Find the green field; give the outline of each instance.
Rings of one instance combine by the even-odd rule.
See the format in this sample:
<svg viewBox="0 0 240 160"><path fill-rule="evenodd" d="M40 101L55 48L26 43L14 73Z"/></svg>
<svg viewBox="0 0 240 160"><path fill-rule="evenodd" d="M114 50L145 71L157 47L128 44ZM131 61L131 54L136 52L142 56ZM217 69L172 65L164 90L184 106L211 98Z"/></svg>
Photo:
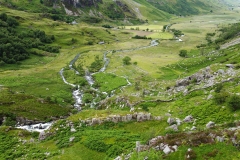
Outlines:
<svg viewBox="0 0 240 160"><path fill-rule="evenodd" d="M24 30L42 30L48 35L54 35L55 39L49 46L60 46L60 53L53 53L35 48L28 49L41 54L30 54L28 58L13 64L7 64L0 59L0 116L1 120L0 133L0 139L2 143L0 147L0 159L79 159L86 160L113 159L122 154L128 154L133 152L131 159L143 159L146 155L153 159L185 159L188 147L193 149L197 159L223 159L229 156L229 159L239 159L238 149L232 145L231 138L235 137L239 145L239 131L235 133L226 131L226 128L239 126L240 113L238 100L240 89L239 81L240 73L240 67L239 44L220 50L221 45L240 37L231 34L237 26L229 25L239 22L239 14L237 9L231 10L223 8L211 13L206 9L198 15L175 16L159 10L146 1L140 0L130 1L124 0L133 13L138 7L139 13L135 16L145 21L140 25L136 25L129 19L104 19L99 23L87 23L83 21L83 17L75 17L78 24L72 25L63 21L53 20L40 14L45 8L40 2L35 0L31 3L27 1L22 2L14 0L16 7L23 5L16 10L4 6L1 0L0 12L16 18L21 24L15 28L20 32ZM95 118L105 118L112 115L122 115L133 114L135 112L147 112L154 116L160 116L162 120L153 120L141 122L135 121L114 123L108 122L93 126L82 124L80 120ZM19 130L8 126L14 126L18 117L39 121L51 121L59 118L48 133L48 138L43 141L38 141L38 133ZM134 150L137 140L146 145L150 139L159 135L166 136L167 143L174 144L179 142L178 151L167 155L160 151L150 150L137 154ZM177 86L176 81L196 73L203 73L208 65L215 80L212 86L206 87L193 78L188 85L181 87L182 91L174 90ZM167 121L169 117L182 119L191 114L196 119L196 123L183 123L178 127L178 131L166 130L168 126ZM73 107L75 103L72 93L78 86L83 98L82 111L78 113ZM213 141L196 145L194 144L205 139L200 136L211 133L225 137L224 143ZM90 71L94 81L93 85L88 84L84 76ZM210 130L206 129L206 124L210 121L216 122L216 126ZM109 62L104 72L98 72L104 66L104 53ZM178 38L174 37L174 29L181 31L184 35ZM59 73L64 68L63 74L67 82L76 85L74 87L65 83ZM113 1L107 0L107 6L99 5L100 10L106 9ZM109 28L101 27L102 24L112 24L119 27ZM187 56L182 58L179 54L181 50L186 50ZM170 28L163 33L163 25L171 24ZM152 40L158 40L158 46L150 46ZM128 65L123 63L125 56L131 59ZM73 69L69 65L76 55L80 55L72 65ZM150 39L133 39L136 35L149 38ZM233 64L233 69L226 68L227 64ZM198 129L194 131L190 130L194 125ZM182 138L183 142L178 141L178 136ZM71 131L71 126L75 128L76 131ZM215 42L221 38L220 44ZM189 134L190 140L184 135ZM82 73L76 75L76 70ZM216 76L223 72L223 76ZM2 21L0 27L5 25ZM129 110L135 108L133 113ZM131 16L129 11L126 16ZM66 115L69 118L63 119ZM74 136L74 140L70 140Z"/></svg>

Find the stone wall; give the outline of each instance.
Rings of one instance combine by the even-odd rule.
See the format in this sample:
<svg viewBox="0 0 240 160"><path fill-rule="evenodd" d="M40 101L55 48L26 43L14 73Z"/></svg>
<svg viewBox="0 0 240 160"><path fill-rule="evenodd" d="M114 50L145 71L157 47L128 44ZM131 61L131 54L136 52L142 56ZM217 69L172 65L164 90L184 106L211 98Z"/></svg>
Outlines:
<svg viewBox="0 0 240 160"><path fill-rule="evenodd" d="M123 122L136 121L138 122L152 120L162 120L162 117L158 116L151 116L151 113L144 113L140 112L142 113L138 113L123 115L110 115L106 117L99 117L90 119L80 120L82 119L78 119L83 123L87 125L93 125L102 124L104 122L115 122L113 123Z"/></svg>

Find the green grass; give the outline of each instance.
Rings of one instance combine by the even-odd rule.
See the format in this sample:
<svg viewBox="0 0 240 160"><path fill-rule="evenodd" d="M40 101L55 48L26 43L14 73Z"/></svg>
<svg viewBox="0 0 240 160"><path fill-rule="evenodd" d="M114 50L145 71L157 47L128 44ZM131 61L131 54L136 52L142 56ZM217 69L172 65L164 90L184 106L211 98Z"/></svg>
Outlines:
<svg viewBox="0 0 240 160"><path fill-rule="evenodd" d="M196 154L196 160L212 159L225 160L236 160L240 158L239 152L236 148L231 145L223 143L217 143L213 145L203 145L196 147L190 147ZM183 146L178 148L180 149L176 152L169 155L166 159L170 159L169 160L173 159L180 160L184 159L185 156L189 147L187 146ZM212 153L216 152L215 153L217 154L210 154Z"/></svg>
<svg viewBox="0 0 240 160"><path fill-rule="evenodd" d="M93 75L96 85L100 85L99 86L100 91L105 92L109 92L113 90L118 89L119 87L127 85L127 82L125 78L121 77L119 77L113 74L109 74L108 72L108 74L104 73L100 72L102 73L98 73Z"/></svg>
<svg viewBox="0 0 240 160"><path fill-rule="evenodd" d="M150 40L142 40L130 39L138 32L128 29L135 26L127 26L126 30L109 29L109 33L101 27L86 24L81 22L77 25L70 25L62 22L54 21L41 17L37 14L13 10L1 6L0 11L18 17L23 27L30 27L43 30L48 34L55 34L56 40L53 45L58 45L62 47L59 54L41 56L31 55L29 59L23 61L18 65L6 65L0 67L0 84L5 86L0 88L0 101L1 107L0 112L9 113L30 119L50 120L51 116L59 117L68 114L73 103L72 92L72 87L64 84L59 74L61 68L66 67L64 74L69 82L77 84L84 79L67 68L68 64L77 54L82 53L75 65L82 64L86 70L91 64L97 54L101 60L105 51L136 48L149 45ZM67 120L73 122L77 132L70 132L70 127L67 127L65 121L59 121L51 131L57 133L43 142L36 141L32 144L22 145L17 138L29 140L33 135L21 136L21 130L12 130L4 135L6 127L0 127L1 139L3 143L1 159L16 159L27 154L26 159L38 159L42 158L53 159L106 159L111 155L113 159L122 152L129 153L135 146L135 141L140 141L144 144L153 137L166 134L165 128L168 126L166 113L171 110L172 117L177 117L182 119L191 114L194 118L198 118L196 126L199 130L205 129L206 122L213 121L217 124L231 123L239 119L240 111L232 112L226 103L219 105L212 99L207 101L206 98L215 87L194 92L184 97L176 93L176 100L166 103L157 103L153 105L146 103L135 106L136 112L143 112L143 105L147 105L150 113L154 116L162 116L162 121L133 122L113 124L114 123L98 125L92 127L88 126L77 127L80 119L84 119L96 117L106 117L110 115L125 115L130 113L129 108L119 109L118 104L111 104L108 110L101 110L89 109L70 116ZM104 73L98 73L94 75L95 81L101 91L109 92L127 84L125 77L133 84L116 92L117 96L125 97L133 104L142 100L169 99L169 95L158 95L165 92L166 87L174 86L176 79L188 76L209 65L214 71L225 68L225 64L236 62L235 66L239 64L239 47L235 46L224 50L223 56L207 55L213 48L206 47L203 55L194 47L205 42L205 34L213 32L220 23L235 23L238 19L238 14L229 12L219 15L203 15L170 19L168 22L153 22L171 16L158 10L155 15L150 15L154 7L141 0L137 0L139 9L143 11L140 17L149 19L149 25L138 26L142 29L161 30L163 25L177 22L171 27L181 30L185 35L182 43L171 39L173 33L165 32L139 32L155 39L161 39L159 46L140 50L110 53L106 56L111 60ZM192 147L199 159L205 156L216 148L219 152L213 159L220 159L227 156L231 159L239 159L239 154L233 146L223 143L219 143L212 145L201 145L197 147ZM178 152L170 154L166 159L184 159L186 151L190 146L180 146ZM234 82L224 83L224 88L231 93L240 93L240 87ZM181 58L178 54L181 49L187 49L189 58ZM131 57L132 64L128 66L123 65L122 60L125 56ZM179 127L180 132L188 127L192 127L191 123ZM142 96L143 90L149 90L153 95ZM76 136L76 141L69 142L69 137ZM35 9L37 1L33 1L33 5L27 7ZM44 152L51 152L50 157L45 157ZM115 102L115 96L110 98L108 102ZM98 45L98 41L105 41L105 45ZM139 82L139 91L135 87L135 82ZM94 45L86 45L91 41ZM159 154L152 151L148 153ZM72 41L73 37L77 41ZM133 65L135 61L138 65ZM7 157L13 155L17 157ZM64 127L60 127L63 123Z"/></svg>

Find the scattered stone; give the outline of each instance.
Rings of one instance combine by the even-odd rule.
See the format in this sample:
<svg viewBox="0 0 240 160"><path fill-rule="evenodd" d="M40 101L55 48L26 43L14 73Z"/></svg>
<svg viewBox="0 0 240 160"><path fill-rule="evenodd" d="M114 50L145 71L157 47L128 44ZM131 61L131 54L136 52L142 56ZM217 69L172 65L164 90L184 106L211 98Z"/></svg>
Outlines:
<svg viewBox="0 0 240 160"><path fill-rule="evenodd" d="M190 122L191 122L195 119L191 116L193 115L189 115L185 117L183 121L187 123Z"/></svg>
<svg viewBox="0 0 240 160"><path fill-rule="evenodd" d="M74 137L70 137L69 140L69 142L71 142L76 138Z"/></svg>
<svg viewBox="0 0 240 160"><path fill-rule="evenodd" d="M122 160L122 158L123 157L119 156L118 157L113 160Z"/></svg>
<svg viewBox="0 0 240 160"><path fill-rule="evenodd" d="M167 121L168 124L171 125L175 123L177 121L173 118L169 117Z"/></svg>
<svg viewBox="0 0 240 160"><path fill-rule="evenodd" d="M220 69L216 72L218 72L218 74L224 75L225 73L226 72L222 69Z"/></svg>
<svg viewBox="0 0 240 160"><path fill-rule="evenodd" d="M213 95L211 93L209 96L208 94L207 100L209 100L213 98Z"/></svg>
<svg viewBox="0 0 240 160"><path fill-rule="evenodd" d="M232 64L226 64L226 67L230 68L234 68L234 65Z"/></svg>
<svg viewBox="0 0 240 160"><path fill-rule="evenodd" d="M213 128L215 125L215 123L211 121L207 123L206 126L207 129Z"/></svg>
<svg viewBox="0 0 240 160"><path fill-rule="evenodd" d="M162 120L162 117L161 116L158 116L154 117L154 120L158 120L158 121Z"/></svg>
<svg viewBox="0 0 240 160"><path fill-rule="evenodd" d="M76 129L73 127L71 127L70 131L72 132L76 132Z"/></svg>
<svg viewBox="0 0 240 160"><path fill-rule="evenodd" d="M51 155L50 154L50 152L45 152L44 154L47 156Z"/></svg>
<svg viewBox="0 0 240 160"><path fill-rule="evenodd" d="M196 130L197 129L194 125L191 129L191 131Z"/></svg>
<svg viewBox="0 0 240 160"><path fill-rule="evenodd" d="M172 125L164 129L169 130L178 131L178 126L175 124Z"/></svg>
<svg viewBox="0 0 240 160"><path fill-rule="evenodd" d="M171 149L167 146L166 146L163 151L165 154L169 154L171 151Z"/></svg>
<svg viewBox="0 0 240 160"><path fill-rule="evenodd" d="M173 151L177 151L178 147L179 146L175 145L171 147L175 150Z"/></svg>
<svg viewBox="0 0 240 160"><path fill-rule="evenodd" d="M216 139L217 142L224 142L224 137L217 136Z"/></svg>
<svg viewBox="0 0 240 160"><path fill-rule="evenodd" d="M178 126L181 125L182 121L178 118L176 118L176 122Z"/></svg>
<svg viewBox="0 0 240 160"><path fill-rule="evenodd" d="M40 132L39 137L40 142L41 141L45 139L46 139L47 136L45 132L43 131L44 132Z"/></svg>

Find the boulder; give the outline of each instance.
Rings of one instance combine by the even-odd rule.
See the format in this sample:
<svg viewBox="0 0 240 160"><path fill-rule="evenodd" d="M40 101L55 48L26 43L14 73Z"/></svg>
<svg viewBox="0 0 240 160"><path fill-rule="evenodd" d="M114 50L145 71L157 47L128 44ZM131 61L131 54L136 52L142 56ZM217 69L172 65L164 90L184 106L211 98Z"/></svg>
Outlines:
<svg viewBox="0 0 240 160"><path fill-rule="evenodd" d="M177 81L176 83L176 87L182 86L186 86L190 84L190 82L188 78L184 79L182 79Z"/></svg>
<svg viewBox="0 0 240 160"><path fill-rule="evenodd" d="M196 130L197 129L194 125L191 129L191 131Z"/></svg>
<svg viewBox="0 0 240 160"><path fill-rule="evenodd" d="M219 74L224 75L225 73L226 72L222 69L220 69L216 72Z"/></svg>
<svg viewBox="0 0 240 160"><path fill-rule="evenodd" d="M73 127L71 127L70 131L72 132L76 132L76 129Z"/></svg>
<svg viewBox="0 0 240 160"><path fill-rule="evenodd" d="M169 130L178 131L178 126L175 124L172 125L166 128L166 130Z"/></svg>
<svg viewBox="0 0 240 160"><path fill-rule="evenodd" d="M177 122L176 121L174 118L169 117L167 121L168 124L171 125Z"/></svg>
<svg viewBox="0 0 240 160"><path fill-rule="evenodd" d="M213 98L213 95L211 93L209 96L208 94L207 100L209 100Z"/></svg>
<svg viewBox="0 0 240 160"><path fill-rule="evenodd" d="M127 114L126 117L126 118L127 121L131 121L132 119L132 115L131 114Z"/></svg>
<svg viewBox="0 0 240 160"><path fill-rule="evenodd" d="M167 146L166 146L163 151L166 155L167 154L171 153L171 149Z"/></svg>
<svg viewBox="0 0 240 160"><path fill-rule="evenodd" d="M176 122L178 126L181 125L182 121L178 118L176 118Z"/></svg>
<svg viewBox="0 0 240 160"><path fill-rule="evenodd" d="M93 118L91 124L92 125L100 124L101 122L99 121L102 121L98 118Z"/></svg>
<svg viewBox="0 0 240 160"><path fill-rule="evenodd" d="M69 140L69 142L71 142L76 138L74 137L70 137Z"/></svg>
<svg viewBox="0 0 240 160"><path fill-rule="evenodd" d="M47 134L43 131L41 133L40 131L39 138L37 138L41 141L46 139L47 138Z"/></svg>
<svg viewBox="0 0 240 160"><path fill-rule="evenodd" d="M217 136L216 139L217 142L224 142L224 137Z"/></svg>
<svg viewBox="0 0 240 160"><path fill-rule="evenodd" d="M206 126L207 129L212 128L215 126L215 123L211 121L207 123Z"/></svg>
<svg viewBox="0 0 240 160"><path fill-rule="evenodd" d="M187 123L190 122L191 122L195 119L191 116L193 115L189 115L185 117L183 121Z"/></svg>
<svg viewBox="0 0 240 160"><path fill-rule="evenodd" d="M226 64L226 67L230 68L234 68L234 65L232 64Z"/></svg>

